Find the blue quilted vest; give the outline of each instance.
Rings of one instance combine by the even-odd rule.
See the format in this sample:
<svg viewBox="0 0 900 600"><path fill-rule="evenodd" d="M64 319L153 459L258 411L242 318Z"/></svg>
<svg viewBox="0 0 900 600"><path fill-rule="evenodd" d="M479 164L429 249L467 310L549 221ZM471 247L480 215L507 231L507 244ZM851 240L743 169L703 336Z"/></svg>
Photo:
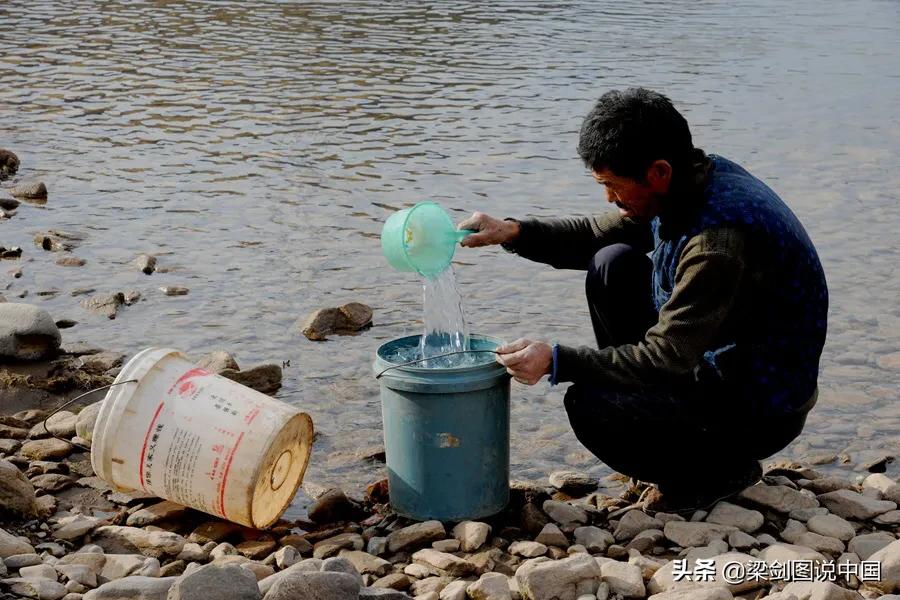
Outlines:
<svg viewBox="0 0 900 600"><path fill-rule="evenodd" d="M671 295L679 258L688 240L704 229L723 227L742 229L762 250L761 257L764 276L758 284L765 286L766 305L749 307L729 339L721 339L706 352L700 369L717 374L731 391L757 410L777 413L790 412L807 402L815 391L821 351L825 341L828 298L825 276L816 251L805 230L789 208L771 189L740 166L722 157L709 155L712 164L703 200L696 215L672 235L665 233L658 216L652 223L655 246L653 254L653 294L657 311L665 304Z"/></svg>

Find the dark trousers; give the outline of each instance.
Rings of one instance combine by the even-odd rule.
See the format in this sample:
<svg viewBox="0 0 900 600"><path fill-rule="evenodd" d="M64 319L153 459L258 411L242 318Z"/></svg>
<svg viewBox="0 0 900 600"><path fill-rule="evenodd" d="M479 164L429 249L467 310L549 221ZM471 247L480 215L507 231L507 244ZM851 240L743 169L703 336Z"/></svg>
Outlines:
<svg viewBox="0 0 900 600"><path fill-rule="evenodd" d="M565 404L571 425L579 441L610 468L639 480L666 485L707 485L712 479L747 468L752 462L770 456L783 448L799 435L805 422L806 413L775 418L754 414L754 409L743 405L722 381L704 380L669 386L614 386L577 382L566 391ZM638 343L658 318L651 296L651 260L646 256L623 243L600 249L589 265L586 282L586 295L598 347Z"/></svg>

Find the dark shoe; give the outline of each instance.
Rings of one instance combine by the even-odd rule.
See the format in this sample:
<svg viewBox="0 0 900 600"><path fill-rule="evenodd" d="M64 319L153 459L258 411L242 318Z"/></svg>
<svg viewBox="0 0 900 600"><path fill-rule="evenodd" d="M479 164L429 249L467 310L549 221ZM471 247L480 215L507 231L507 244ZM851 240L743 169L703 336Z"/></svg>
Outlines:
<svg viewBox="0 0 900 600"><path fill-rule="evenodd" d="M762 469L759 461L754 461L746 468L726 475L713 481L709 481L704 485L687 485L683 483L661 484L655 492L648 495L645 502L645 509L660 512L683 513L709 509L717 503L733 496L758 482L762 477Z"/></svg>

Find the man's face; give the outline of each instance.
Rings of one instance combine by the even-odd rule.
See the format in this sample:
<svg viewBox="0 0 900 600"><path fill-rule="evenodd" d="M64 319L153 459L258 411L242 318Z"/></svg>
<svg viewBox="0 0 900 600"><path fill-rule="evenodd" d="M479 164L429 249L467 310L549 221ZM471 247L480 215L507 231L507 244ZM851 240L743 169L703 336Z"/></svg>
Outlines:
<svg viewBox="0 0 900 600"><path fill-rule="evenodd" d="M623 216L645 221L653 218L660 212L660 203L668 191L671 170L665 161L658 161L648 169L648 175L643 182L631 178L618 176L607 169L591 172L594 179L606 188L608 202L613 203L618 207ZM664 169L657 168L660 162L664 163Z"/></svg>

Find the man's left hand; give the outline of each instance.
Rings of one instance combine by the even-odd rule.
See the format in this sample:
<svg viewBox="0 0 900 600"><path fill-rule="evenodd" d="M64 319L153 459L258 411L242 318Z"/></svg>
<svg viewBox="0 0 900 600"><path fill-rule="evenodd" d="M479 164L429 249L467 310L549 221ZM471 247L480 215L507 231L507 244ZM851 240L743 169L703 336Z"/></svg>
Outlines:
<svg viewBox="0 0 900 600"><path fill-rule="evenodd" d="M551 373L552 365L552 347L544 342L537 342L522 338L511 343L500 346L496 349L498 353L496 361L505 366L507 371L515 380L527 385L535 385L543 376Z"/></svg>

